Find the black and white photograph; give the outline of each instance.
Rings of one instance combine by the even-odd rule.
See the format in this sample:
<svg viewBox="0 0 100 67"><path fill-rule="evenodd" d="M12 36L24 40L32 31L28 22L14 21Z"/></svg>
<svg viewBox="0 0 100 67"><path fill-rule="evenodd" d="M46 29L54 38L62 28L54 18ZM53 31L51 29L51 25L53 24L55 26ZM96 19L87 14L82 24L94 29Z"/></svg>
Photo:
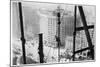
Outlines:
<svg viewBox="0 0 100 67"><path fill-rule="evenodd" d="M81 62L87 61L85 62L91 61L95 61L95 50L96 42L95 44L96 38L96 28L95 30L96 22L96 7L95 5L91 5L73 4L62 3L44 2L26 1L15 1L11 0L10 9L11 7L11 33L10 31L11 37L11 50L10 48L11 53L11 57L10 62L11 60L11 66L30 65L34 65L53 64L59 64L64 63L64 64L68 63Z"/></svg>

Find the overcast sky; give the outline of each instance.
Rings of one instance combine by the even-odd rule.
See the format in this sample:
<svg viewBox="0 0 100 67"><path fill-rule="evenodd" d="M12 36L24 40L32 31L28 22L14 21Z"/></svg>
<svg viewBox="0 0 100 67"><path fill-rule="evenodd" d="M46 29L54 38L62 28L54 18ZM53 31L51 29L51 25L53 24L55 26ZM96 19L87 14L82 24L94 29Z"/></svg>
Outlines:
<svg viewBox="0 0 100 67"><path fill-rule="evenodd" d="M56 9L58 5L62 6L60 7L66 10L65 11L65 12L69 12L70 11L73 15L69 16L71 15L65 17L66 25L66 35L71 36L72 36L73 32L74 16L73 18L74 13L74 5L70 5L60 4L56 4L42 3L28 2L24 2L22 3L23 15L24 27L25 35L27 39L32 39L30 38L34 37L34 34L39 34L40 30L40 20L42 18L45 18L41 20L45 20L44 21L45 23L46 21L45 22L46 19L46 18L42 16L42 17L38 14L39 9L40 10L47 11L52 11ZM18 11L18 7L17 3L13 2L12 5L12 33L13 37L18 38L20 38L20 27L19 23L20 24L18 15L19 15ZM95 7L93 6L84 6L84 10L86 17L87 21L90 22L95 22ZM80 23L80 19L78 16L78 23ZM46 15L48 15L47 13ZM43 21L41 21L42 23ZM45 25L44 26L45 28Z"/></svg>

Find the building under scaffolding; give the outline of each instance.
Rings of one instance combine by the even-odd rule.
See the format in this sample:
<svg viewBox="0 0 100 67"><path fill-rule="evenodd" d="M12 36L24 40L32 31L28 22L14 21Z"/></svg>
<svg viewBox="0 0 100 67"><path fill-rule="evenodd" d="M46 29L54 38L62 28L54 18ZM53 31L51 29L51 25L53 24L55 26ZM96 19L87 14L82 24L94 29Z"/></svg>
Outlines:
<svg viewBox="0 0 100 67"><path fill-rule="evenodd" d="M66 4L62 4L65 6L62 9L60 5L53 5L51 4L47 5L48 7L55 6L53 10L42 10L43 14L38 10L43 7L44 8L43 4L40 4L42 3L18 2L13 2L12 7L14 4L13 11L11 12L15 13L11 16L13 16L13 22L11 22L16 24L14 25L19 25L18 29L21 29L17 32L20 32L19 41L22 43L18 43L16 44L21 45L21 49L19 48L14 47L12 51L14 56L12 58L13 60L13 65L18 65L17 61L18 62L19 61L22 62L18 64L28 64L47 63L58 63L56 62L62 63L63 61L66 62L74 61L89 60L94 60L95 58L94 54L95 51L94 46L95 48L95 18L94 14L92 20L93 18L94 20L92 21L93 20L89 21L92 16L88 16L87 12L89 12L88 9L85 9L89 6L72 5L68 6ZM34 8L36 8L36 10L35 14L33 14ZM14 54L16 51L21 53L19 57L19 55L18 53ZM14 26L13 27L13 31L15 31L16 30ZM91 8L92 9L94 10L94 8L92 5ZM28 38L26 35L26 34L30 36ZM70 8L66 10L64 8ZM31 14L25 14L27 13L33 13ZM70 12L71 10L71 16L70 14L69 10ZM31 26L28 26L28 22L29 24ZM14 62L16 59L16 62L15 64ZM48 4L49 3L44 3L44 4ZM37 6L40 5L41 5L41 7ZM92 12L95 14L95 11ZM14 46L15 46L15 44L11 45ZM17 60L18 59L22 59L21 60ZM93 13L89 14L91 15ZM14 59L16 57L18 58ZM38 20L40 21L35 21ZM16 19L15 17L16 15ZM36 26L36 30L35 28ZM32 5L29 5L30 4ZM39 5L36 5L37 4ZM89 7L90 9L90 6ZM17 8L14 8L15 7ZM37 15L39 16L36 16ZM32 17L33 16L35 17ZM28 30L30 31L27 31ZM28 33L30 34L27 34ZM13 37L12 38L13 40Z"/></svg>

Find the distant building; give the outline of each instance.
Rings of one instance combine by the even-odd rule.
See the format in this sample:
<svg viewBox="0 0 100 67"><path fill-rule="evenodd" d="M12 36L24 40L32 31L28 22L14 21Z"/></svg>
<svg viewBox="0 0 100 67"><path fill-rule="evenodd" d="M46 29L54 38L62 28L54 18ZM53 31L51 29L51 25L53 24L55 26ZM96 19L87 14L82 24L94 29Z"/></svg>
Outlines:
<svg viewBox="0 0 100 67"><path fill-rule="evenodd" d="M50 45L51 46L57 46L56 36L58 35L58 22L56 18L57 17L49 17L48 20L48 42ZM64 46L65 44L65 30L66 22L65 21L61 21L60 30L60 34L61 46Z"/></svg>
<svg viewBox="0 0 100 67"><path fill-rule="evenodd" d="M55 36L57 35L57 26L56 17L49 17L48 20L48 42L49 46L54 46L52 47L56 46L56 40Z"/></svg>

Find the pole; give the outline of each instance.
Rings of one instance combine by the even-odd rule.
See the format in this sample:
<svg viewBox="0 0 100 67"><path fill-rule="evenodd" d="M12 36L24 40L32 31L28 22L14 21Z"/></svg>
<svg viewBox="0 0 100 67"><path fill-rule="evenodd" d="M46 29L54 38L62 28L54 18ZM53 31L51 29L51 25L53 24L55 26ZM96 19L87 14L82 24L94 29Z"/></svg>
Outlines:
<svg viewBox="0 0 100 67"><path fill-rule="evenodd" d="M38 51L40 58L40 63L44 63L44 59L43 48L43 34L39 34L39 49L38 47L39 51L39 53Z"/></svg>
<svg viewBox="0 0 100 67"><path fill-rule="evenodd" d="M58 19L57 17L58 21L58 62L60 62L60 43L61 45L60 38L60 23L61 25L60 16L60 12L58 12L57 15Z"/></svg>
<svg viewBox="0 0 100 67"><path fill-rule="evenodd" d="M22 10L22 6L21 2L18 3L19 7L19 16L20 22L21 34L22 47L22 49L23 53L22 51L23 57L23 63L26 64L26 58L25 54L26 56L25 51L25 42L26 42L24 37L24 33L23 22Z"/></svg>
<svg viewBox="0 0 100 67"><path fill-rule="evenodd" d="M77 6L75 6L74 13L74 26L73 39L73 61L75 61L75 44L76 32L76 18Z"/></svg>

